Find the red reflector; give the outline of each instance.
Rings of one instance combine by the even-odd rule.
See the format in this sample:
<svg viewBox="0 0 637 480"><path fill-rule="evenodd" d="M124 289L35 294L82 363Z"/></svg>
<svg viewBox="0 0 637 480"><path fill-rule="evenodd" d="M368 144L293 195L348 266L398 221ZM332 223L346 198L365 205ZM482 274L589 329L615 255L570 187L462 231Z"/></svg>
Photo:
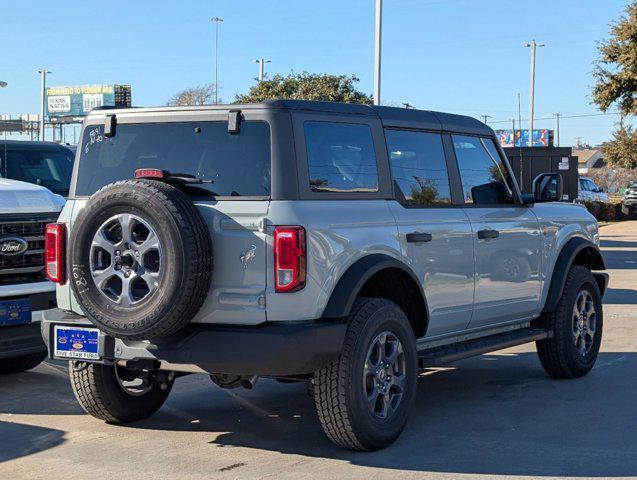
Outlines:
<svg viewBox="0 0 637 480"><path fill-rule="evenodd" d="M64 223L53 223L46 226L45 235L45 256L46 276L53 282L61 284L65 283L66 278L65 265L66 228Z"/></svg>
<svg viewBox="0 0 637 480"><path fill-rule="evenodd" d="M148 178L163 179L167 177L167 172L163 170L159 169L144 168L135 170L135 178Z"/></svg>
<svg viewBox="0 0 637 480"><path fill-rule="evenodd" d="M299 290L304 287L306 279L306 248L305 231L303 227L297 226L286 227L276 227L274 233L274 249L275 283L275 291L280 292L290 292Z"/></svg>

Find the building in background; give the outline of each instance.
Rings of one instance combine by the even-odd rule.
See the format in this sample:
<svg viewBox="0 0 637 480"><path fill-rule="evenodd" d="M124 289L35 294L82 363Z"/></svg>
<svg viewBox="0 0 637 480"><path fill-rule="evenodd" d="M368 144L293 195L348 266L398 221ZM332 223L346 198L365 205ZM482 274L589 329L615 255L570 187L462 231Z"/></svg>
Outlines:
<svg viewBox="0 0 637 480"><path fill-rule="evenodd" d="M590 169L605 167L605 163L601 149L592 148L592 149L573 149L573 155L578 157L578 169L580 174L584 175L588 173Z"/></svg>

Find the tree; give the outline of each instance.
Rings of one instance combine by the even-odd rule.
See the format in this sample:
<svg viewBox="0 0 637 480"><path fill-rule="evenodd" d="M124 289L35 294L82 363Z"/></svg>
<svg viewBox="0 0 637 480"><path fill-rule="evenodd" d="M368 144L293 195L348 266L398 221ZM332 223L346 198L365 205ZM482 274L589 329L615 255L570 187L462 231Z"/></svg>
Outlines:
<svg viewBox="0 0 637 480"><path fill-rule="evenodd" d="M601 148L604 156L604 159L609 166L633 169L637 168L637 132L630 126L621 127L614 132L611 140L602 144Z"/></svg>
<svg viewBox="0 0 637 480"><path fill-rule="evenodd" d="M611 27L611 37L606 42L601 42L598 48L600 56L596 63L594 72L596 83L593 93L594 102L599 106L602 111L606 111L616 102L623 115L637 115L637 0L633 0L626 8L624 16L620 17L619 21L613 23Z"/></svg>
<svg viewBox="0 0 637 480"><path fill-rule="evenodd" d="M174 106L205 105L212 104L215 94L215 84L207 84L186 89L176 94L168 101L167 105Z"/></svg>
<svg viewBox="0 0 637 480"><path fill-rule="evenodd" d="M372 97L356 89L355 85L359 80L356 76L320 74L311 74L307 72L297 74L291 74L285 77L280 75L259 82L250 89L248 93L236 96L235 103L256 103L271 99L287 99L318 100L364 104L372 104Z"/></svg>
<svg viewBox="0 0 637 480"><path fill-rule="evenodd" d="M595 65L595 72L596 84L593 91L593 100L603 112L607 111L612 105L616 104L622 116L637 114L637 0L633 0L626 8L625 13L618 21L613 23L611 27L611 36L607 41L601 42L598 48L600 55ZM622 121L618 129L613 133L613 138L602 146L605 159L610 166L633 168L637 168L637 133L630 127L625 128Z"/></svg>

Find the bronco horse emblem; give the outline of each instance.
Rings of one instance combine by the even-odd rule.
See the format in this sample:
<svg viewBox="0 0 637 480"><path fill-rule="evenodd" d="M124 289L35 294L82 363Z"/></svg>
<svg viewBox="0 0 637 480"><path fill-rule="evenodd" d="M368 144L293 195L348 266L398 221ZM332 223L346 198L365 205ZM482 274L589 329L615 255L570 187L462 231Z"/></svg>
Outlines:
<svg viewBox="0 0 637 480"><path fill-rule="evenodd" d="M255 258L256 254L256 245L253 244L249 249L244 252L241 253L240 257L239 257L241 262L244 269L247 269L248 266L251 261Z"/></svg>

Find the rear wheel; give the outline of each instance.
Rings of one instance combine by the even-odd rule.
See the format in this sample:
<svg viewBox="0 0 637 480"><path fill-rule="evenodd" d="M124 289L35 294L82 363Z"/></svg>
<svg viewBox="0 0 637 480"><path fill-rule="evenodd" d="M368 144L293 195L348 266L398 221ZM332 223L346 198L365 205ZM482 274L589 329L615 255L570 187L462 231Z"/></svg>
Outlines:
<svg viewBox="0 0 637 480"><path fill-rule="evenodd" d="M409 321L397 305L384 299L363 298L356 301L348 318L349 325L341 355L330 364L317 372L314 377L314 397L319 418L326 435L337 445L354 450L376 450L390 445L402 432L415 399L417 382L417 364L415 340Z"/></svg>
<svg viewBox="0 0 637 480"><path fill-rule="evenodd" d="M594 366L601 344L603 321L602 303L599 288L590 270L581 266L572 266L568 273L562 296L555 310L545 315L542 320L544 327L553 332L554 337L536 342L538 355L542 365L548 374L556 378L575 378L587 374Z"/></svg>
<svg viewBox="0 0 637 480"><path fill-rule="evenodd" d="M173 381L173 375L166 372L142 371L135 371L109 365L94 364L85 362L69 362L69 371L71 383L76 397L81 406L88 414L105 421L115 423L126 423L144 419L150 417L162 406L171 390Z"/></svg>
<svg viewBox="0 0 637 480"><path fill-rule="evenodd" d="M11 374L24 372L33 369L43 361L46 357L46 351L37 353L10 358L0 360L0 374Z"/></svg>

